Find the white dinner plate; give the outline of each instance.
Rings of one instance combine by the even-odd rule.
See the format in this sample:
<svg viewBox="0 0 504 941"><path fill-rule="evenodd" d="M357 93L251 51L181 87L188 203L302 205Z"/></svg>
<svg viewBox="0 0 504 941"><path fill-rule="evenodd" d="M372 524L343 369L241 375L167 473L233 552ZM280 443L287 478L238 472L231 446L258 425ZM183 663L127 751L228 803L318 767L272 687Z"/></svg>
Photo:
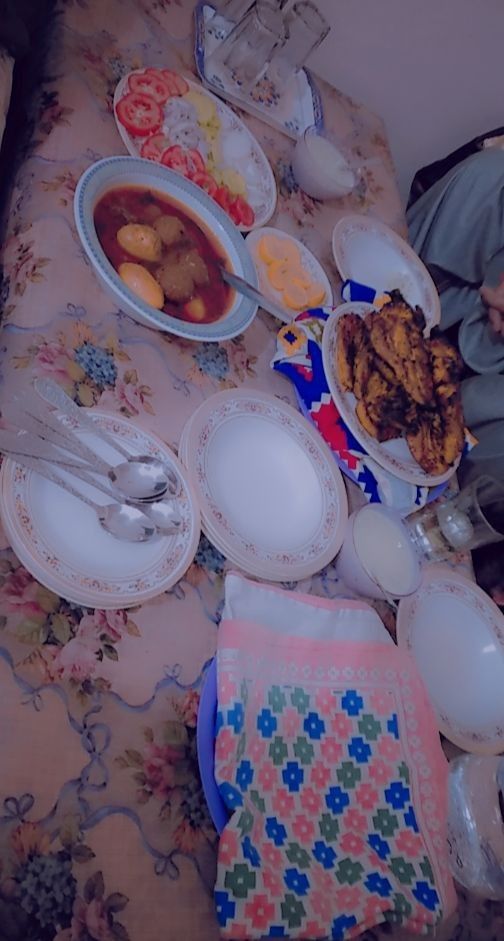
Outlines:
<svg viewBox="0 0 504 941"><path fill-rule="evenodd" d="M296 245L300 253L302 266L310 276L313 281L322 284L325 290L325 297L317 307L331 306L333 302L333 292L331 284L321 264L309 249L300 241L292 236L273 227L265 227L250 232L246 239L246 243L253 260L257 274L259 289L267 298L281 305L288 316L293 319L302 311L293 309L284 304L282 292L272 286L267 274L267 265L260 257L258 253L258 244L261 238L266 235L273 235Z"/></svg>
<svg viewBox="0 0 504 941"><path fill-rule="evenodd" d="M184 468L169 447L150 433L135 426L129 419L92 409L89 416L134 455L149 454L160 459L174 470L180 481L180 493L176 500L183 522L175 536L157 536L146 543L129 543L118 540L102 528L93 510L56 485L12 460L4 459L0 480L2 523L15 553L34 577L52 591L76 604L104 609L123 608L142 603L173 586L182 576L194 558L200 534L200 516L196 498ZM83 433L82 438L113 465L119 461L117 453L97 436ZM110 499L99 491L72 477L72 484L99 504L108 504Z"/></svg>
<svg viewBox="0 0 504 941"><path fill-rule="evenodd" d="M332 238L332 248L335 261L342 278L354 280L374 288L379 293L398 289L410 305L422 307L428 331L440 322L441 313L439 296L432 278L423 263L406 241L385 224L366 216L353 214L342 217L334 227Z"/></svg>
<svg viewBox="0 0 504 941"><path fill-rule="evenodd" d="M241 231L249 231L266 224L275 211L277 199L277 189L274 175L270 164L260 144L242 120L223 102L198 83L183 76L190 90L200 94L214 103L220 124L220 128L217 137L219 152L227 167L240 173L245 180L247 188L247 200L254 211L254 221L252 226L239 225ZM129 154L136 157L141 156L141 150L144 139L131 136L118 118L117 113L117 104L124 95L128 93L128 80L130 75L143 74L146 69L139 69L123 77L116 87L114 95L114 115L119 133ZM229 156L226 161L224 157L227 148ZM184 95L179 100L184 101Z"/></svg>
<svg viewBox="0 0 504 941"><path fill-rule="evenodd" d="M330 562L341 547L347 516L347 498L342 476L327 446L318 433L298 412L275 397L251 390L229 390L215 395L203 403L191 419L181 442L180 457L188 468L198 496L204 532L221 552L250 574L276 581L297 580L312 575Z"/></svg>
<svg viewBox="0 0 504 941"><path fill-rule="evenodd" d="M370 456L381 466L395 476L412 484L429 487L438 485L450 479L460 463L460 457L448 471L438 475L430 474L423 470L411 453L405 438L401 437L385 442L379 442L364 429L355 412L357 400L353 393L343 387L337 373L337 336L339 319L346 314L354 313L362 317L374 309L371 305L360 302L349 302L339 306L330 316L324 328L322 347L324 369L332 397L343 420L351 432Z"/></svg>
<svg viewBox="0 0 504 941"><path fill-rule="evenodd" d="M504 618L497 606L476 584L445 566L430 565L425 567L422 582L416 593L400 600L397 624L397 636L399 645L408 649L415 659L437 716L440 731L459 747L471 752L495 754L504 751Z"/></svg>

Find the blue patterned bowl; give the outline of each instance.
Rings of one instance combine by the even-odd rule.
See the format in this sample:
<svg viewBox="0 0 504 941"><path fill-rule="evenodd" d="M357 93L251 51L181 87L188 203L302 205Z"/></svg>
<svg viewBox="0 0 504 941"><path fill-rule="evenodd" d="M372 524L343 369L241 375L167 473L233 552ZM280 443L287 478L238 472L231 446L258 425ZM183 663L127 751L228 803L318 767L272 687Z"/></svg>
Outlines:
<svg viewBox="0 0 504 941"><path fill-rule="evenodd" d="M153 161L126 156L104 158L89 167L80 178L74 197L74 211L77 230L84 249L103 287L115 300L121 309L137 321L151 327L193 340L216 342L224 341L244 332L253 320L257 311L257 305L248 299L236 294L230 311L218 321L206 325L182 321L146 304L125 285L101 248L94 225L94 209L100 198L111 188L131 185L144 186L174 199L184 207L190 216L201 221L204 228L211 231L229 259L232 271L257 287L257 278L254 264L240 232L224 211L200 188L180 175Z"/></svg>

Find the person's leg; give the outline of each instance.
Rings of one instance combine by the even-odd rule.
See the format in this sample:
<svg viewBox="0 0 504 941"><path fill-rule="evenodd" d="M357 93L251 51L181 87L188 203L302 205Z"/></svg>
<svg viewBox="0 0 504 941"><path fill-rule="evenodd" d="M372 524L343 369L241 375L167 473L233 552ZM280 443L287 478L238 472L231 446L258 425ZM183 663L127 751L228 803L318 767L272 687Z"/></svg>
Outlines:
<svg viewBox="0 0 504 941"><path fill-rule="evenodd" d="M473 376L462 383L462 398L465 422L479 442L476 446L461 463L458 473L460 483L465 484L480 474L488 474L504 482L504 375Z"/></svg>

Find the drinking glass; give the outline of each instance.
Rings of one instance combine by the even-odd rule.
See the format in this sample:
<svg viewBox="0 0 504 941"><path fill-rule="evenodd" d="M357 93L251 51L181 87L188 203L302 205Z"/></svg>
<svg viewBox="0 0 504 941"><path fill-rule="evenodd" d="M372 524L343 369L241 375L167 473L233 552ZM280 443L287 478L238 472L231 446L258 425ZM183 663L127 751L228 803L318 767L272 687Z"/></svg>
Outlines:
<svg viewBox="0 0 504 941"><path fill-rule="evenodd" d="M256 0L255 4L235 26L210 57L211 67L216 73L233 81L245 91L259 80L275 47L285 41L285 28L282 15L276 3L269 0Z"/></svg>
<svg viewBox="0 0 504 941"><path fill-rule="evenodd" d="M434 562L446 561L455 551L470 550L488 544L504 540L504 486L490 476L484 475L477 478L457 495L426 507L412 516L406 521L415 545L427 560Z"/></svg>
<svg viewBox="0 0 504 941"><path fill-rule="evenodd" d="M253 5L254 0L213 0L212 4L217 14L226 20L236 24L241 20Z"/></svg>
<svg viewBox="0 0 504 941"><path fill-rule="evenodd" d="M274 51L268 70L268 76L274 83L278 91L282 91L296 72L303 67L308 57L322 42L327 36L331 27L311 0L299 0L287 13L285 21L286 39L284 43Z"/></svg>

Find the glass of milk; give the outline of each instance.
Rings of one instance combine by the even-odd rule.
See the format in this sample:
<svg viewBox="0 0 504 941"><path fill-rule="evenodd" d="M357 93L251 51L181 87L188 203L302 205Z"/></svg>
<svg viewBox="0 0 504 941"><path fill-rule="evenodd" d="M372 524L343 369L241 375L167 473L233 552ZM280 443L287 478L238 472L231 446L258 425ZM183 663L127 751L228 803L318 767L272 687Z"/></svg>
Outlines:
<svg viewBox="0 0 504 941"><path fill-rule="evenodd" d="M369 504L351 514L348 521L343 544L336 561L336 573L355 594L375 599L399 598L411 594L418 588L421 578L420 562L407 528L398 513L388 507L376 504Z"/></svg>
<svg viewBox="0 0 504 941"><path fill-rule="evenodd" d="M341 151L323 134L316 127L312 126L306 130L301 138L296 143L292 160L292 168L296 181L303 191L315 199L323 200L342 197L349 194L357 184L357 175L352 169Z"/></svg>

